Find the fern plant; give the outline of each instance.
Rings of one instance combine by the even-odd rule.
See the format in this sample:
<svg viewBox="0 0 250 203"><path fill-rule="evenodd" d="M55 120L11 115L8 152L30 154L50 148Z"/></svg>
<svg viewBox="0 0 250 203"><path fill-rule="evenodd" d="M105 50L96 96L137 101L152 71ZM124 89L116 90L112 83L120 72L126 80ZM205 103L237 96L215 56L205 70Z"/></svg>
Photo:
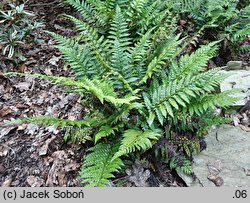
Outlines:
<svg viewBox="0 0 250 203"><path fill-rule="evenodd" d="M166 1L171 5L173 10L178 13L187 13L192 15L196 22L199 27L205 26L206 27L216 27L225 25L228 21L237 16L238 11L237 9L237 5L239 2L239 0L220 0L216 1L212 0L168 0Z"/></svg>
<svg viewBox="0 0 250 203"><path fill-rule="evenodd" d="M241 45L244 40L245 39L250 36L250 5L246 5L248 6L242 8L239 12L238 16L234 19L232 23L225 28L225 36L230 43L229 47L236 56L236 54L241 53L246 53L250 51L250 46L248 45ZM236 58L235 56L233 57Z"/></svg>
<svg viewBox="0 0 250 203"><path fill-rule="evenodd" d="M220 0L216 1L212 0L167 0L168 4L172 7L173 11L184 16L185 19L190 13L193 18L195 23L195 27L198 31L200 33L206 34L215 39L220 40L224 40L224 45L228 44L229 49L232 53L232 58L236 59L236 54L249 52L250 48L249 45L242 45L243 40L245 40L250 34L249 24L250 20L250 5L239 0Z"/></svg>
<svg viewBox="0 0 250 203"><path fill-rule="evenodd" d="M126 0L104 0L106 1L98 0L65 0L65 2L75 8L82 16L84 21L90 26L95 27L97 32L105 35L109 29L113 19L117 5L123 10L123 14L130 30L134 31L132 35L134 40L138 34L143 34L151 28L157 26L161 25L162 23L170 27L174 27L176 22L175 17L172 12L170 12L168 8L170 6L163 0Z"/></svg>
<svg viewBox="0 0 250 203"><path fill-rule="evenodd" d="M58 43L57 47L61 52L75 73L75 78L42 75L34 74L29 76L50 80L56 84L70 86L67 91L78 92L88 98L92 106L89 110L90 114L78 122L65 119L46 117L36 117L19 120L18 122L31 122L35 123L56 124L63 127L72 126L83 129L88 128L92 133L93 147L89 149L89 153L84 159L80 174L82 181L90 186L106 186L110 178L114 177L114 173L123 167L123 158L133 153L141 153L145 152L157 143L159 139L166 136L167 132L165 126L170 126L169 131L186 133L179 123L189 124L192 119L198 117L216 107L226 107L236 101L226 93L216 93L217 85L227 76L218 74L219 68L207 71L206 66L209 59L215 55L218 47L217 42L204 45L190 55L178 56L182 49L180 35L174 36L174 30L165 29L162 20L154 20L149 24L141 22L143 26L131 26L131 18L141 18L140 9L146 9L139 5L149 5L152 1L132 1L129 6L136 15L129 15L130 10L123 7L122 1L90 1L66 0L84 15L82 21L71 16L67 16L76 26L79 31L79 35L70 39L54 33L49 32ZM101 33L99 25L103 28ZM164 11L167 16L168 10Z"/></svg>

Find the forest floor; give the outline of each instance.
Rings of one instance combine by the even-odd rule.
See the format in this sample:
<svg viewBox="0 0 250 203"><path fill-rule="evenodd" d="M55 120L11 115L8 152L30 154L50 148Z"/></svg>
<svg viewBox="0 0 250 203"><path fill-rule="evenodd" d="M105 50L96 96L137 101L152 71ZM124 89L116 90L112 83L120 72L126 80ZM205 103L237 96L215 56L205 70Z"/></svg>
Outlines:
<svg viewBox="0 0 250 203"><path fill-rule="evenodd" d="M79 145L64 140L65 131L51 126L40 126L32 124L22 124L22 125L6 127L0 130L0 186L83 186L78 178L82 159L86 153L87 146L83 144ZM68 76L72 74L63 62L62 57L59 52L55 47L55 41L41 29L33 32L30 36L28 41L23 47L24 56L28 59L17 67L13 67L11 61L4 59L0 56L0 125L10 120L31 116L49 115L63 118L80 119L87 114L87 110L80 103L80 96L76 93L62 93L60 88L47 81L42 80L29 77L6 77L1 74L10 71L15 71L29 73L39 73L49 75ZM126 186L156 186L179 187L185 186L185 184L174 171L169 170L166 166L160 165L153 169L149 161L142 163L136 161L132 166L130 170L125 171L117 175L117 179L112 180L111 185ZM65 36L70 36L74 35L74 30L72 25L67 21L61 18L60 14L66 13L72 14L73 10L68 7L56 4L56 1L46 0L40 1L30 0L27 10L34 12L35 20L44 22L44 30L54 31ZM249 57L246 56L239 59L249 63Z"/></svg>

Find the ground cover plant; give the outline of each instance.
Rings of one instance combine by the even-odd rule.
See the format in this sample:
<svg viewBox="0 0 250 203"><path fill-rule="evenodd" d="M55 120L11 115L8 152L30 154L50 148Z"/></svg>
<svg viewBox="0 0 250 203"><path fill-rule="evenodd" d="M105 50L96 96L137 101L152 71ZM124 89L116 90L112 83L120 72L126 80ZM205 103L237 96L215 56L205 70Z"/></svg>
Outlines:
<svg viewBox="0 0 250 203"><path fill-rule="evenodd" d="M32 30L42 27L42 24L31 19L30 18L33 14L26 11L25 9L25 5L24 4L18 5L13 4L9 4L9 9L4 10L0 10L0 45L2 45L2 51L3 55L7 56L9 60L13 61L14 65L16 65L21 61L25 61L25 58L22 53L21 48L20 50L21 45L25 44L25 40Z"/></svg>

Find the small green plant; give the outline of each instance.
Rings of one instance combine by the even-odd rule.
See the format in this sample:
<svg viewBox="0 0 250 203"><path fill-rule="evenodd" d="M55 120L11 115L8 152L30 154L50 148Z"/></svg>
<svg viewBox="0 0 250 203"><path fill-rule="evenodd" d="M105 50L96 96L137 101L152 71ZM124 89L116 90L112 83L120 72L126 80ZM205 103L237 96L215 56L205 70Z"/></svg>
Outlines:
<svg viewBox="0 0 250 203"><path fill-rule="evenodd" d="M239 11L238 16L231 20L233 21L225 28L225 35L224 33L225 38L229 41L229 47L233 54L233 57L236 58L235 54L236 55L240 53L246 53L250 51L250 45L241 45L245 38L250 36L250 5L249 5L245 7L244 7Z"/></svg>
<svg viewBox="0 0 250 203"><path fill-rule="evenodd" d="M25 40L32 30L36 29L42 26L42 24L37 22L35 22L28 17L32 17L32 14L24 10L24 4L17 6L13 4L9 4L10 10L4 11L0 11L0 45L2 45L2 52L4 56L5 54L8 58L13 60L14 64L17 64L18 59L22 61L26 59L25 58L22 54L21 50L20 49L21 45L25 43Z"/></svg>
<svg viewBox="0 0 250 203"><path fill-rule="evenodd" d="M212 0L167 0L170 6L171 5L173 10L179 14L183 15L188 14L192 14L191 15L194 19L198 28L199 29L204 26L204 27L209 28L216 27L220 29L224 27L225 27L226 23L232 19L237 16L238 12L237 8L238 0L220 0L216 1Z"/></svg>
<svg viewBox="0 0 250 203"><path fill-rule="evenodd" d="M250 49L249 45L242 45L242 41L250 35L250 6L246 2L238 0L216 0L218 1L210 0L168 0L170 6L171 4L173 11L181 15L185 19L190 14L194 20L195 24L195 28L201 33L209 35L211 40L224 40L224 47L227 44L231 52L233 58L235 59L237 54L242 53L247 53Z"/></svg>
<svg viewBox="0 0 250 203"><path fill-rule="evenodd" d="M174 18L172 23L168 18L168 7L160 7L162 16L160 19L148 18L146 23L143 15L138 8L139 2L148 7L140 9L148 9L153 1L147 0L133 0L126 8L121 4L128 1L92 1L66 0L83 14L83 21L71 16L65 16L75 24L79 32L78 37L68 38L49 32L58 42L57 46L75 73L75 78L62 77L33 74L31 76L53 81L56 84L70 86L67 91L78 92L85 98L85 103L89 103L89 114L81 120L73 120L48 117L34 117L18 120L17 123L28 122L40 124L51 124L63 127L70 126L79 129L86 129L80 137L85 142L86 135L88 140L92 140L92 146L84 159L80 174L82 181L90 186L106 186L115 173L124 167L124 157L136 154L143 154L158 144L161 139L171 140L174 135L177 141L179 136L192 132L195 138L198 129L194 127L193 122L217 107L226 107L234 103L236 99L229 96L229 92L223 93L215 92L218 85L227 75L218 74L219 68L208 70L206 68L209 59L215 55L218 49L218 42L214 42L200 46L198 50L189 55L180 56L183 46L179 35L175 35ZM173 151L170 166L182 170L187 173L191 173L191 162L183 158L182 165L178 165L180 153ZM189 140L187 135L187 139L178 145L183 152L189 155L199 149L196 139ZM133 23L138 23L141 19L140 26L134 26ZM153 7L152 12L158 11L158 7ZM165 148L165 154L169 153L170 148ZM165 5L163 0L157 2Z"/></svg>

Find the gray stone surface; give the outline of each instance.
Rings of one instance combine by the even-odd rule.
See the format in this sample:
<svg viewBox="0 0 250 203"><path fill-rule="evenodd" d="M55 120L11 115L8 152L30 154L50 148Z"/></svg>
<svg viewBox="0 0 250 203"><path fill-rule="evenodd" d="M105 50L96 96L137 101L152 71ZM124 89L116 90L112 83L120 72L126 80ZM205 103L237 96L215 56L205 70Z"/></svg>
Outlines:
<svg viewBox="0 0 250 203"><path fill-rule="evenodd" d="M223 81L220 85L220 89L222 92L227 90L236 89L240 89L241 91L241 92L233 94L232 96L243 98L234 104L234 106L244 106L248 100L248 98L250 95L250 71L248 70L233 70L231 71L220 71L221 74L230 73L231 75Z"/></svg>
<svg viewBox="0 0 250 203"><path fill-rule="evenodd" d="M242 68L243 62L241 61L229 61L227 64L227 68L230 70L241 70Z"/></svg>
<svg viewBox="0 0 250 203"><path fill-rule="evenodd" d="M227 125L223 125L216 129L212 129L206 137L207 149L194 157L193 171L197 178L198 179L194 180L190 177L179 173L179 174L187 184L189 186L216 186L213 180L218 179L221 184L220 186L246 187L250 187L250 176L247 172L250 168L250 132L246 132L238 127Z"/></svg>

